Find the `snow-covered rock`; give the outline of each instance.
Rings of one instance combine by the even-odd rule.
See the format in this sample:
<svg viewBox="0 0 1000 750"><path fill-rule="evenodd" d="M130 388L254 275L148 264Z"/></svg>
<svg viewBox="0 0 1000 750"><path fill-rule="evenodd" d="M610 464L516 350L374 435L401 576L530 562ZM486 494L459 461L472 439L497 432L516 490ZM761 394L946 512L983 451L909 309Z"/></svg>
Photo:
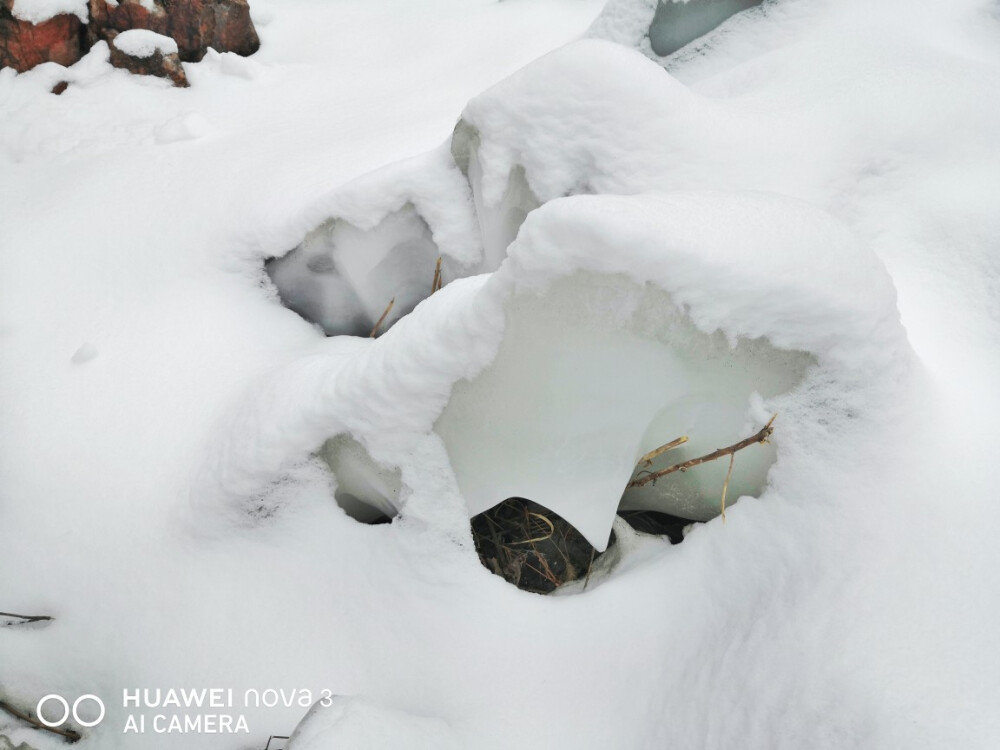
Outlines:
<svg viewBox="0 0 1000 750"><path fill-rule="evenodd" d="M86 4L72 0L56 0L52 2L32 2L5 0L0 0L0 68L9 67L22 72L48 61L68 66L78 61L83 53L80 34L81 24L86 22Z"/></svg>
<svg viewBox="0 0 1000 750"><path fill-rule="evenodd" d="M9 5L11 12L15 18L34 24L41 24L63 14L76 15L84 25L88 20L87 0L4 0L4 4Z"/></svg>
<svg viewBox="0 0 1000 750"><path fill-rule="evenodd" d="M173 39L145 29L133 29L116 34L110 41L110 62L115 67L124 69L136 74L157 76L171 80L175 86L185 87L189 85L179 57L177 44Z"/></svg>
<svg viewBox="0 0 1000 750"><path fill-rule="evenodd" d="M112 40L112 47L131 57L142 59L151 57L156 53L163 55L177 54L178 50L177 43L169 37L144 29L132 29L119 34Z"/></svg>

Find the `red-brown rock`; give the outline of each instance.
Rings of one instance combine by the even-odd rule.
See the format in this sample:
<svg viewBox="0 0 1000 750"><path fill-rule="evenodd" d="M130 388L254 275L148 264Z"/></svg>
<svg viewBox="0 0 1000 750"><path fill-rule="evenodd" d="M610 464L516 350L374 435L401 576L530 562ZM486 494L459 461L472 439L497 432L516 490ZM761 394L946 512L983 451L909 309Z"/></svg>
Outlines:
<svg viewBox="0 0 1000 750"><path fill-rule="evenodd" d="M248 0L163 0L166 4L170 25L169 35L177 41L181 59L185 61L197 61L202 59L210 46L220 52L232 52L242 55L252 55L260 46L259 38L251 20Z"/></svg>
<svg viewBox="0 0 1000 750"><path fill-rule="evenodd" d="M13 0L0 0L0 67L12 67L20 73L44 62L55 62L68 67L78 61L83 53L82 23L77 16L62 14L37 25L15 18L11 11Z"/></svg>
<svg viewBox="0 0 1000 750"><path fill-rule="evenodd" d="M87 32L88 45L91 46L99 40L110 40L115 33L133 29L145 29L169 36L169 23L166 9L161 0L155 0L151 3L140 0L118 0L118 6L112 5L103 0L89 0L90 21ZM145 6L152 4L152 11Z"/></svg>
<svg viewBox="0 0 1000 750"><path fill-rule="evenodd" d="M187 62L202 60L210 46L220 52L233 52L243 55L253 54L259 47L259 39L251 19L248 0L152 0L153 10L148 10L141 0L120 0L117 7L108 4L107 0L89 0L91 20L87 37L91 45L101 39L109 40L115 33L131 29L146 29L171 37L178 43L180 59Z"/></svg>

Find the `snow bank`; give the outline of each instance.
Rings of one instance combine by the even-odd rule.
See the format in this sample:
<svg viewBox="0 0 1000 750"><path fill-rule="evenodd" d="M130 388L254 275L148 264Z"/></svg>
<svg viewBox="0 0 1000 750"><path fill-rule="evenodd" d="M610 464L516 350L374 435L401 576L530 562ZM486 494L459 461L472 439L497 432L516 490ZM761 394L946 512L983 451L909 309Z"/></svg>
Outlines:
<svg viewBox="0 0 1000 750"><path fill-rule="evenodd" d="M403 489L376 491L367 500L378 509L442 517L432 499L445 479L448 497L460 496L471 516L511 496L529 497L563 516L601 550L605 547L616 509L639 455L688 432L690 458L755 432L775 409L791 424L841 421L846 413L864 412L867 397L883 378L897 378L906 350L891 283L882 265L831 217L806 205L773 196L709 192L620 197L584 196L552 201L530 215L506 261L493 276L466 280L428 299L380 340L351 343L353 354L319 383L307 387L304 370L277 372L275 381L314 389L305 413L279 413L267 397L231 430L250 449L230 453L221 474L230 478L293 464L304 456L259 451L274 441L314 452L325 437L347 432L372 454L361 470L344 450L327 448L334 474L362 472L372 483L399 487L387 474L399 468ZM702 518L717 513L721 466L683 491L633 493L632 503ZM740 485L761 489L770 461L762 455L741 458ZM436 440L430 428L442 439L455 480L427 458ZM457 539L467 534L462 517L451 516L446 527ZM365 502L364 484L354 480L346 494ZM864 372L868 385L859 393L853 372Z"/></svg>
<svg viewBox="0 0 1000 750"><path fill-rule="evenodd" d="M16 18L35 24L40 24L60 14L73 14L78 16L83 23L87 23L89 18L88 5L88 0L13 0L11 11Z"/></svg>
<svg viewBox="0 0 1000 750"><path fill-rule="evenodd" d="M179 51L176 41L171 38L146 29L129 29L118 34L111 42L117 49L132 57L139 58L147 58L158 52L162 54L175 54Z"/></svg>
<svg viewBox="0 0 1000 750"><path fill-rule="evenodd" d="M571 171L624 196L547 196L496 276L454 280L379 339L323 336L278 304L259 269L264 258L295 246L330 214L309 209L332 186L441 143L470 96L585 28L597 6L575 0L330 3L289 0L274 4L257 78L236 78L218 63L188 66L197 84L180 98L109 71L105 47L79 70L0 71L1 316L0 599L5 610L53 614L57 621L46 629L4 628L0 643L5 695L25 705L50 692L115 696L138 686L326 687L357 700L358 720L452 731L462 747L740 747L756 750L871 748L997 748L1000 652L992 626L1000 614L996 443L1000 276L997 272L1000 100L995 8L982 0L780 1L671 58L669 75L630 51L578 54L580 65L533 87L536 132L591 139L575 148L552 138L495 178L521 184L496 222L506 235L549 176ZM624 544L620 567L578 596L538 597L517 590L483 568L468 542L468 508L439 425L461 390L481 394L503 355L557 300L577 305L598 285L609 296L677 311L677 294L691 294L686 339L739 364L754 326L816 360L798 386L726 409L750 428L776 408L775 457L760 497L742 497L727 518L697 526L680 546ZM289 734L306 708L250 709L251 737L122 735L123 710L110 699L107 718L80 747L263 747L269 734ZM623 237L652 242L631 224L658 221L676 268L647 268L649 283L592 252L621 208ZM813 279L777 272L796 252L763 253L766 279L732 249L745 221L751 237L820 237ZM391 524L365 526L344 515L331 497L381 492L403 511ZM835 266L863 261L869 248L891 273L914 358L908 361L884 283ZM370 462L353 476L311 457L331 435ZM157 128L192 113L212 124L212 136L158 145ZM0 733L47 749L61 743L0 714ZM606 105L561 96L560 87L590 78ZM789 208L774 228L746 216L772 200ZM648 342L632 318L615 328L617 343ZM707 190L723 191L728 218L701 209ZM585 246L589 271L563 273L578 257L559 237ZM492 129L484 117L485 140L520 147L520 136ZM629 72L648 79L657 96L630 95ZM114 195L143 195L106 222ZM730 351L724 333L706 334L714 323L745 334ZM101 354L82 365L70 360L87 341ZM48 94L58 74L75 76L65 95ZM600 73L602 59L619 67L618 90ZM696 294L706 278L722 296ZM621 156L602 143L602 122ZM715 385L726 368L703 369ZM544 250L535 273L528 249ZM714 216L727 230L693 222ZM725 291L739 283L732 311Z"/></svg>

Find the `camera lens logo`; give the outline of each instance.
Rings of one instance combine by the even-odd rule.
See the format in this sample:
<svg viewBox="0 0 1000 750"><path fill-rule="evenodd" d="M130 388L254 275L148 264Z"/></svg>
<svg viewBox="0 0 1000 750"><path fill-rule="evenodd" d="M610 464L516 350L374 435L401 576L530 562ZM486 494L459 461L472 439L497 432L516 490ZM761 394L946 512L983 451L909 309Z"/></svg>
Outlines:
<svg viewBox="0 0 1000 750"><path fill-rule="evenodd" d="M95 726L105 718L105 704L98 696L91 694L86 694L79 697L73 702L72 708L65 698L57 694L49 694L40 699L36 707L36 715L41 723L48 727L53 728L59 727L66 723L71 714L75 723L82 727L87 728ZM99 713L96 719L88 721L81 717L79 712L80 706L86 701L91 701L96 704L99 709ZM62 705L62 715L57 721L48 720L43 713L43 707L51 701Z"/></svg>

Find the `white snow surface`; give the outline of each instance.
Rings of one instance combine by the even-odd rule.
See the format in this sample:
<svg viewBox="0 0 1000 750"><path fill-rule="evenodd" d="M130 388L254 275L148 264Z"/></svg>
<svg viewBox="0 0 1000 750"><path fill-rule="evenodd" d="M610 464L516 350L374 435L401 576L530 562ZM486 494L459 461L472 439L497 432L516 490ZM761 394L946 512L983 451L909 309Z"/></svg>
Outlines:
<svg viewBox="0 0 1000 750"><path fill-rule="evenodd" d="M1000 610L996 444L999 364L1000 16L987 0L777 0L661 68L638 51L591 39L542 55L582 35L601 8L581 0L260 1L262 50L249 61L213 53L187 69L192 88L170 89L111 70L103 43L69 71L50 64L0 80L0 611L53 614L49 625L0 627L0 697L28 708L46 693L103 695L109 713L78 748L251 748L295 729L307 707L244 708L251 735L124 733L123 688L327 689L341 698L303 721L292 747L787 748L995 748L1000 740L1000 648L993 632ZM548 394L565 381L567 401L625 391L631 361L595 349L578 370L622 368L621 385L563 368L567 359L540 346L564 333L579 357L599 342L664 356L647 322L667 319L692 327L688 340L731 357L761 336L779 349L805 352L814 364L780 395L741 398L737 415L748 433L776 409L775 460L760 496L742 496L726 516L693 528L681 546L627 542L620 564L569 596L541 597L516 590L480 565L467 532L476 459L502 480L518 467L484 460L503 448L475 417L496 393L511 424L532 414L503 390L517 361L541 373L514 395ZM435 245L454 262L448 284L378 338L324 335L277 302L262 263L298 245L330 216L352 224L342 267L365 279L364 234L409 205L421 216ZM336 433L350 435L400 481L393 524L363 526L336 506L337 478L313 454ZM567 432L569 450L545 456L563 500L596 540L620 479L582 465L579 436L609 413L580 406L586 422ZM517 225L502 212L484 235L482 223L520 172L536 201L511 248L498 247ZM447 164L448 139L459 114L477 133L468 188ZM0 734L45 750L63 744L0 713ZM637 456L633 404L607 449ZM604 480L600 503L576 504L576 480ZM563 466L592 473L576 479L555 473ZM71 86L60 98L47 92L64 78ZM613 315L600 299L627 304Z"/></svg>
<svg viewBox="0 0 1000 750"><path fill-rule="evenodd" d="M175 54L179 51L176 41L170 37L145 29L129 29L118 34L111 42L117 49L132 57L139 58L148 58L158 51L162 54Z"/></svg>
<svg viewBox="0 0 1000 750"><path fill-rule="evenodd" d="M14 0L10 11L14 17L37 25L62 14L73 14L78 16L83 23L87 23L89 17L88 0Z"/></svg>

